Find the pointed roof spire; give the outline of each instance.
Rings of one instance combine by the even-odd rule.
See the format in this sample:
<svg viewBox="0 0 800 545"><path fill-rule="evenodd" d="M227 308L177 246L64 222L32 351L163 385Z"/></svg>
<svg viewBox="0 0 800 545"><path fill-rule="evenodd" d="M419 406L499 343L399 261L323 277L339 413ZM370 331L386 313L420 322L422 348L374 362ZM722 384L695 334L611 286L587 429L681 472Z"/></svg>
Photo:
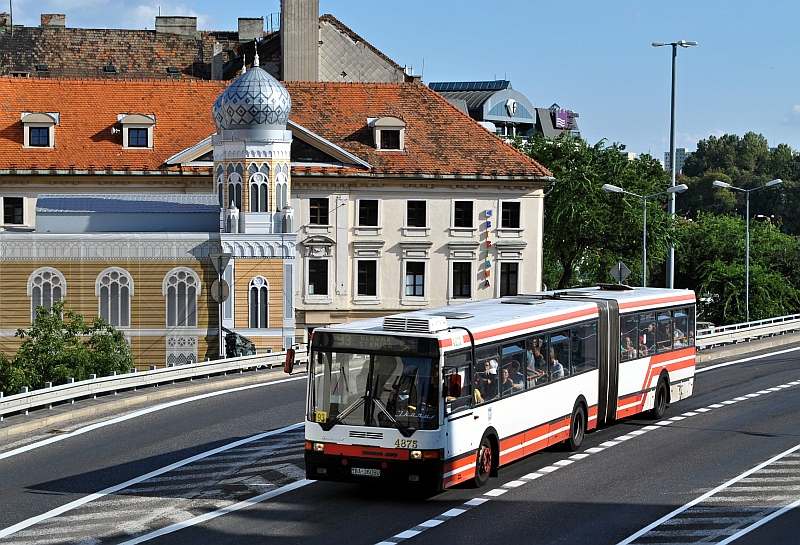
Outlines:
<svg viewBox="0 0 800 545"><path fill-rule="evenodd" d="M246 56L247 55L243 54L243 61L242 74L243 76L246 72L247 71L246 66Z"/></svg>
<svg viewBox="0 0 800 545"><path fill-rule="evenodd" d="M260 66L259 61L259 57L257 49L257 41L256 43L255 50L255 54L253 64L254 67L258 67Z"/></svg>

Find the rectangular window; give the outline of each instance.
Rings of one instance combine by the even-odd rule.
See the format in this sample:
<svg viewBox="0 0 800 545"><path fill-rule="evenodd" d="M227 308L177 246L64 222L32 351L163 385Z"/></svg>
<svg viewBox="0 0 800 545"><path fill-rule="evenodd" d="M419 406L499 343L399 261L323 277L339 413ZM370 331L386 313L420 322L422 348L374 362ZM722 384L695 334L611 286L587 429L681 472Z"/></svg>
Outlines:
<svg viewBox="0 0 800 545"><path fill-rule="evenodd" d="M385 149L400 150L400 130L391 130L383 129L380 130L381 138L380 148Z"/></svg>
<svg viewBox="0 0 800 545"><path fill-rule="evenodd" d="M407 296L411 296L424 297L425 262L407 262L406 267L405 294Z"/></svg>
<svg viewBox="0 0 800 545"><path fill-rule="evenodd" d="M426 218L426 201L407 201L407 227L427 227Z"/></svg>
<svg viewBox="0 0 800 545"><path fill-rule="evenodd" d="M308 265L308 295L328 295L328 260L309 260Z"/></svg>
<svg viewBox="0 0 800 545"><path fill-rule="evenodd" d="M638 358L637 338L638 340L638 315L620 316L620 352L622 361L634 359Z"/></svg>
<svg viewBox="0 0 800 545"><path fill-rule="evenodd" d="M518 295L518 263L500 263L500 296L513 296Z"/></svg>
<svg viewBox="0 0 800 545"><path fill-rule="evenodd" d="M144 128L128 128L128 147L148 147L148 129Z"/></svg>
<svg viewBox="0 0 800 545"><path fill-rule="evenodd" d="M472 264L468 262L453 262L453 297L471 297L471 285L472 281L471 266Z"/></svg>
<svg viewBox="0 0 800 545"><path fill-rule="evenodd" d="M357 295L362 296L376 296L377 292L377 262L370 260L359 260L357 267L358 280L357 283Z"/></svg>
<svg viewBox="0 0 800 545"><path fill-rule="evenodd" d="M30 136L29 140L30 146L43 147L50 147L49 135L50 127L30 127Z"/></svg>
<svg viewBox="0 0 800 545"><path fill-rule="evenodd" d="M358 213L358 226L378 226L378 200L370 200L362 199L359 200Z"/></svg>
<svg viewBox="0 0 800 545"><path fill-rule="evenodd" d="M520 228L520 202L503 202L501 206L501 228Z"/></svg>
<svg viewBox="0 0 800 545"><path fill-rule="evenodd" d="M3 197L4 220L4 224L11 224L20 225L24 223L23 210L23 197Z"/></svg>
<svg viewBox="0 0 800 545"><path fill-rule="evenodd" d="M473 227L473 201L455 201L454 208L453 227L465 227L469 228Z"/></svg>
<svg viewBox="0 0 800 545"><path fill-rule="evenodd" d="M309 223L316 225L329 225L329 202L327 198L309 198L310 216Z"/></svg>

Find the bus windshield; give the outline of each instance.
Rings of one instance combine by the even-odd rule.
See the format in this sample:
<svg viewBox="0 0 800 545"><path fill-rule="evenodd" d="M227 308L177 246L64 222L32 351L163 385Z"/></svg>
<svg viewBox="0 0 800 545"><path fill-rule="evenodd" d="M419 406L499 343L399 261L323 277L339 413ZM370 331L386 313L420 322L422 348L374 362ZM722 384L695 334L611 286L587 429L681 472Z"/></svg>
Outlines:
<svg viewBox="0 0 800 545"><path fill-rule="evenodd" d="M309 420L317 422L327 429L338 423L353 425L377 427L396 427L406 436L420 429L428 430L438 428L439 383L438 374L438 358L404 354L371 354L315 349L312 353L313 377L308 416Z"/></svg>

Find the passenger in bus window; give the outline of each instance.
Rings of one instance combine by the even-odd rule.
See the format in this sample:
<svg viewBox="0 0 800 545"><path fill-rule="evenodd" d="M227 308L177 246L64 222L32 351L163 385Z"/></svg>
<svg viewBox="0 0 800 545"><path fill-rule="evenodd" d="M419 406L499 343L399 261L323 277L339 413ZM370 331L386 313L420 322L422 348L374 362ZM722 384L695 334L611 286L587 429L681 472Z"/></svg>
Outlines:
<svg viewBox="0 0 800 545"><path fill-rule="evenodd" d="M635 359L637 355L637 350L633 345L630 336L625 336L622 341L621 346L621 350L622 360L626 360Z"/></svg>
<svg viewBox="0 0 800 545"><path fill-rule="evenodd" d="M482 363L484 367L483 371L476 374L475 387L475 396L478 403L497 397L497 381L496 366L495 369L495 373L492 373L492 361L496 364L496 360L488 360Z"/></svg>
<svg viewBox="0 0 800 545"><path fill-rule="evenodd" d="M551 347L549 354L550 356L550 373L553 380L564 377L564 368L556 357L555 352Z"/></svg>
<svg viewBox="0 0 800 545"><path fill-rule="evenodd" d="M500 387L503 396L509 395L514 392L514 382L510 377L509 368L502 368L502 378L500 383Z"/></svg>
<svg viewBox="0 0 800 545"><path fill-rule="evenodd" d="M658 347L659 351L666 351L672 349L673 340L673 336L670 322L666 320L666 323L660 324L659 329L658 343Z"/></svg>
<svg viewBox="0 0 800 545"><path fill-rule="evenodd" d="M528 358L526 368L531 388L534 384L538 384L547 381L546 373L547 365L543 355L541 345L534 340L529 341Z"/></svg>
<svg viewBox="0 0 800 545"><path fill-rule="evenodd" d="M513 387L515 391L524 390L524 377L520 370L521 366L520 362L515 359L511 361L510 366L510 371L509 375L514 385Z"/></svg>
<svg viewBox="0 0 800 545"><path fill-rule="evenodd" d="M645 356L655 354L655 347L656 343L655 334L655 326L653 322L645 324L640 322L640 329L639 356Z"/></svg>

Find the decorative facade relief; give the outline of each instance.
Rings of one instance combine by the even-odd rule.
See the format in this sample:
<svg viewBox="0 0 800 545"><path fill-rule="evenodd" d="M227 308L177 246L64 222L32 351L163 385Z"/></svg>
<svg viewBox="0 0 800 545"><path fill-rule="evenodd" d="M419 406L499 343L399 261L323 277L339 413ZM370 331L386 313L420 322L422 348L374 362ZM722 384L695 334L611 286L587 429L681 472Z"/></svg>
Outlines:
<svg viewBox="0 0 800 545"><path fill-rule="evenodd" d="M168 336L166 339L166 361L167 365L183 365L197 363L198 359L198 337L194 336Z"/></svg>

